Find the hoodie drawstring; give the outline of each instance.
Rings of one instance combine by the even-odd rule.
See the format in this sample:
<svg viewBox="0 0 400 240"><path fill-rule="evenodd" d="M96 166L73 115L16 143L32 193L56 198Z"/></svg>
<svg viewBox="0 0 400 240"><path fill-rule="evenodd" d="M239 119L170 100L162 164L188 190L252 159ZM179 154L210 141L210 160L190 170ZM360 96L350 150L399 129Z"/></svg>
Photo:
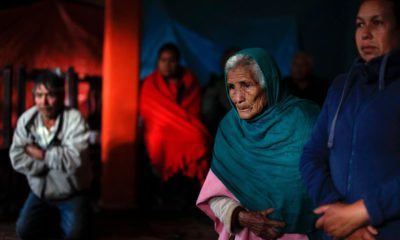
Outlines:
<svg viewBox="0 0 400 240"><path fill-rule="evenodd" d="M352 72L352 71L354 67L354 63L345 81L344 88L343 88L341 96L340 101L333 119L332 122L330 129L329 134L327 145L330 150L333 146L334 137L337 119L345 96L345 94L349 85L350 85L350 79Z"/></svg>

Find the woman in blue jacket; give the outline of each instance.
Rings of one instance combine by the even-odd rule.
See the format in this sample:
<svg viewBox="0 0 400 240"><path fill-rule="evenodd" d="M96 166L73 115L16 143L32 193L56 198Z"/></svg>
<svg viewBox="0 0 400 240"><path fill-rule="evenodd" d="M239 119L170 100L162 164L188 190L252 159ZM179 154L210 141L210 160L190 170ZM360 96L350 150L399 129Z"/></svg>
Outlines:
<svg viewBox="0 0 400 240"><path fill-rule="evenodd" d="M400 2L396 0L363 0L359 9L356 22L355 39L360 58L356 60L349 72L340 76L333 82L310 140L305 146L301 161L301 172L309 193L317 207L314 212L321 215L315 226L325 230L325 239L400 239L400 49Z"/></svg>

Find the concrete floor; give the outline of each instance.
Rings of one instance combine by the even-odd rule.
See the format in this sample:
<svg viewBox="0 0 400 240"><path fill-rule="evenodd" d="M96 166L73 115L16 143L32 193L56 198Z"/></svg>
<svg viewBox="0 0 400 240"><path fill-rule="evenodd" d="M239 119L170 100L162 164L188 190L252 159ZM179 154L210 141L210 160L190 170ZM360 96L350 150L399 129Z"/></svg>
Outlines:
<svg viewBox="0 0 400 240"><path fill-rule="evenodd" d="M153 240L206 240L217 239L217 236L213 229L212 222L204 215L198 211L189 213L165 211L145 213L128 213L118 214L113 217L107 217L107 213L97 219L98 235L97 233L98 239L130 239Z"/></svg>
<svg viewBox="0 0 400 240"><path fill-rule="evenodd" d="M159 195L154 195L154 184L149 186L149 182L154 182L148 175L146 179L142 175L144 184L139 188L140 196L148 196L140 200L143 206L148 206L137 210L111 211L99 210L95 216L95 223L96 239L103 240L126 240L130 239L147 240L208 240L217 239L217 236L213 229L213 223L202 212L194 207L194 203L198 194L199 189L190 184L186 185L178 178L165 186L164 193L158 193ZM15 234L15 223L16 217L29 191L25 177L12 170L8 156L8 150L0 149L0 192L0 240L13 240L18 239ZM164 196L164 204L158 205L160 196ZM142 209L153 209L152 211L146 212ZM170 204L174 203L180 208Z"/></svg>
<svg viewBox="0 0 400 240"><path fill-rule="evenodd" d="M96 239L101 240L126 240L130 239L145 240L206 240L217 239L217 236L213 229L211 220L196 210L189 214L180 212L163 211L151 212L145 214L137 211L130 211L126 211L97 213L95 227L96 235ZM16 240L17 238L14 231L15 223L13 220L4 220L0 222L0 240Z"/></svg>

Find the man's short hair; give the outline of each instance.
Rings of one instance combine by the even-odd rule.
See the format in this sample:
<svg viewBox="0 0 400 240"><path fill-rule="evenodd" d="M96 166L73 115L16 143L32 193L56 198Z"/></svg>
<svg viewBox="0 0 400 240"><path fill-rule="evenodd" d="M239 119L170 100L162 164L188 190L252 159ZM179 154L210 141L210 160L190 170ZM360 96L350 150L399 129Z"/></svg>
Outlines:
<svg viewBox="0 0 400 240"><path fill-rule="evenodd" d="M64 78L61 77L54 73L50 71L44 71L37 77L34 83L33 93L35 91L38 86L43 85L50 91L55 93L58 94L64 94L65 90L64 83L65 83Z"/></svg>

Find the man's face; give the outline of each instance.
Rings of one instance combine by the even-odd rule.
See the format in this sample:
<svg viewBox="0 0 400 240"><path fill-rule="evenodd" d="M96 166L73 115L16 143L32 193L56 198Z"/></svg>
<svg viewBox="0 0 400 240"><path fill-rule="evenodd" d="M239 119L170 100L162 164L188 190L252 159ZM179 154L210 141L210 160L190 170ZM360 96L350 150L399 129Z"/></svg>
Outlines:
<svg viewBox="0 0 400 240"><path fill-rule="evenodd" d="M63 94L49 91L42 83L41 85L37 86L35 90L34 91L34 100L39 112L43 118L48 119L52 119L56 118L59 112L63 105Z"/></svg>
<svg viewBox="0 0 400 240"><path fill-rule="evenodd" d="M164 50L160 55L157 63L158 67L158 70L163 77L165 78L169 78L174 76L177 74L179 67L179 62L177 56L173 53L175 52L168 50Z"/></svg>
<svg viewBox="0 0 400 240"><path fill-rule="evenodd" d="M260 85L255 79L252 73L248 68L244 67L238 67L238 68L230 70L227 75L227 84L230 98L232 102L236 108L240 118L246 120L251 119L260 114L268 102L267 97L264 90Z"/></svg>
<svg viewBox="0 0 400 240"><path fill-rule="evenodd" d="M367 62L374 58L381 56L399 47L400 35L393 11L389 2L376 0L370 0L364 2L360 7L357 17L356 24L356 31L355 36L357 48L361 58Z"/></svg>

